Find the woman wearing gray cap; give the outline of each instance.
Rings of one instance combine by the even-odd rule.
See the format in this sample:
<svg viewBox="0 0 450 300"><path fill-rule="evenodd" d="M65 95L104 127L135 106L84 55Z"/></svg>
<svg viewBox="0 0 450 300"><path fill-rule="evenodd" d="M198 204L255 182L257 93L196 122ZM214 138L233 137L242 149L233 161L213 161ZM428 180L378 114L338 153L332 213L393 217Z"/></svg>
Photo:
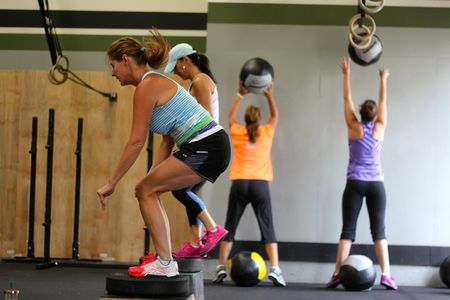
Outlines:
<svg viewBox="0 0 450 300"><path fill-rule="evenodd" d="M210 114L217 123L219 123L219 112L218 93L214 77L210 69L208 58L204 55L199 53L190 45L186 43L182 43L175 46L170 50L168 63L165 69L165 72L173 73L179 76L184 80L190 80L191 83L188 89L190 93ZM179 258L186 258L201 257L212 250L208 245L202 243L202 229L201 224L207 222L212 219L203 202L197 195L198 191L204 186L205 180L190 188L178 190L172 192L175 198L185 205L190 226L191 232L191 238L181 246L180 249L174 252L173 256ZM193 201L203 209L199 216L198 209L192 206Z"/></svg>

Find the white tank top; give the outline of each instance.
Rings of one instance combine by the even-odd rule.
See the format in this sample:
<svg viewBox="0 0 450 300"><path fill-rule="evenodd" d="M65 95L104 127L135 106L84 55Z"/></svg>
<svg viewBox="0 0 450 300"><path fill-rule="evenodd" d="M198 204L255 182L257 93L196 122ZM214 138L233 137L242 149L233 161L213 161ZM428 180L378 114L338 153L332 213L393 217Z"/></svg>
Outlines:
<svg viewBox="0 0 450 300"><path fill-rule="evenodd" d="M213 115L212 116L215 121L219 124L219 99L217 87L214 83L214 91L212 95L212 111Z"/></svg>
<svg viewBox="0 0 450 300"><path fill-rule="evenodd" d="M214 85L214 90L211 96L211 102L212 100L211 107L212 117L219 125L219 97L217 87L213 81L208 75L204 73L201 73L196 76L202 75L206 76ZM190 91L192 84L191 82L191 84L189 87L189 91Z"/></svg>

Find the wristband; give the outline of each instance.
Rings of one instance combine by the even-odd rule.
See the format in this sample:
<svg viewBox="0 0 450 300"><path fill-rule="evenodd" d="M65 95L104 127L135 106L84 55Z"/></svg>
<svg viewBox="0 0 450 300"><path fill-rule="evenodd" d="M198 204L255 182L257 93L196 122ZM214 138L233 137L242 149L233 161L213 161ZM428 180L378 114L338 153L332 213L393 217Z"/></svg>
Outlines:
<svg viewBox="0 0 450 300"><path fill-rule="evenodd" d="M238 93L235 95L241 99L245 98L244 97L243 95L238 92Z"/></svg>

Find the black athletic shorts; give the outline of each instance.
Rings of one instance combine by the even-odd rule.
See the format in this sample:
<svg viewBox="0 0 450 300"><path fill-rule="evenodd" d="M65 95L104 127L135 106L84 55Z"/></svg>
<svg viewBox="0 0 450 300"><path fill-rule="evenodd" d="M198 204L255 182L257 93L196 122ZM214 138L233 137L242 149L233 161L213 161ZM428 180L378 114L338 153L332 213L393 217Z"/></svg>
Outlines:
<svg viewBox="0 0 450 300"><path fill-rule="evenodd" d="M182 161L203 178L213 183L219 176L222 173L226 170L229 164L231 155L230 142L228 135L222 128L221 130L198 141L193 142L181 145L178 151L172 154L181 161Z"/></svg>

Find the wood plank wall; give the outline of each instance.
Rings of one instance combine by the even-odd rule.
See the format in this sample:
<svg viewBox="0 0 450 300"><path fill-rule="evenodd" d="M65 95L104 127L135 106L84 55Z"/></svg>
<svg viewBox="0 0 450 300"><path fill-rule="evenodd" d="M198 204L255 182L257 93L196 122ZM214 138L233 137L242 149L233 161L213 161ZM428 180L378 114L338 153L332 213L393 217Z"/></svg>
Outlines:
<svg viewBox="0 0 450 300"><path fill-rule="evenodd" d="M98 258L102 252L118 261L135 261L144 251L144 226L134 194L134 186L146 172L147 152L143 151L135 164L119 184L108 204L106 211L102 211L95 192L105 181L115 166L130 131L133 87L121 87L109 72L76 72L79 76L101 91L114 91L118 93L118 102L112 102L100 95L68 80L64 84L56 86L49 82L45 71L0 71L0 257L6 257L8 250L14 250L16 255L27 255L28 223L30 180L30 155L32 116L38 117L36 200L35 229L35 255L41 258L43 254L45 197L47 154L46 150L49 108L55 109L51 239L51 257L71 257L72 251L75 179L77 119L84 118L82 157L79 252L80 258ZM171 223L173 247L177 247L186 239L189 229L184 207L169 195L163 195L164 202ZM157 136L155 136L155 149L159 145Z"/></svg>

